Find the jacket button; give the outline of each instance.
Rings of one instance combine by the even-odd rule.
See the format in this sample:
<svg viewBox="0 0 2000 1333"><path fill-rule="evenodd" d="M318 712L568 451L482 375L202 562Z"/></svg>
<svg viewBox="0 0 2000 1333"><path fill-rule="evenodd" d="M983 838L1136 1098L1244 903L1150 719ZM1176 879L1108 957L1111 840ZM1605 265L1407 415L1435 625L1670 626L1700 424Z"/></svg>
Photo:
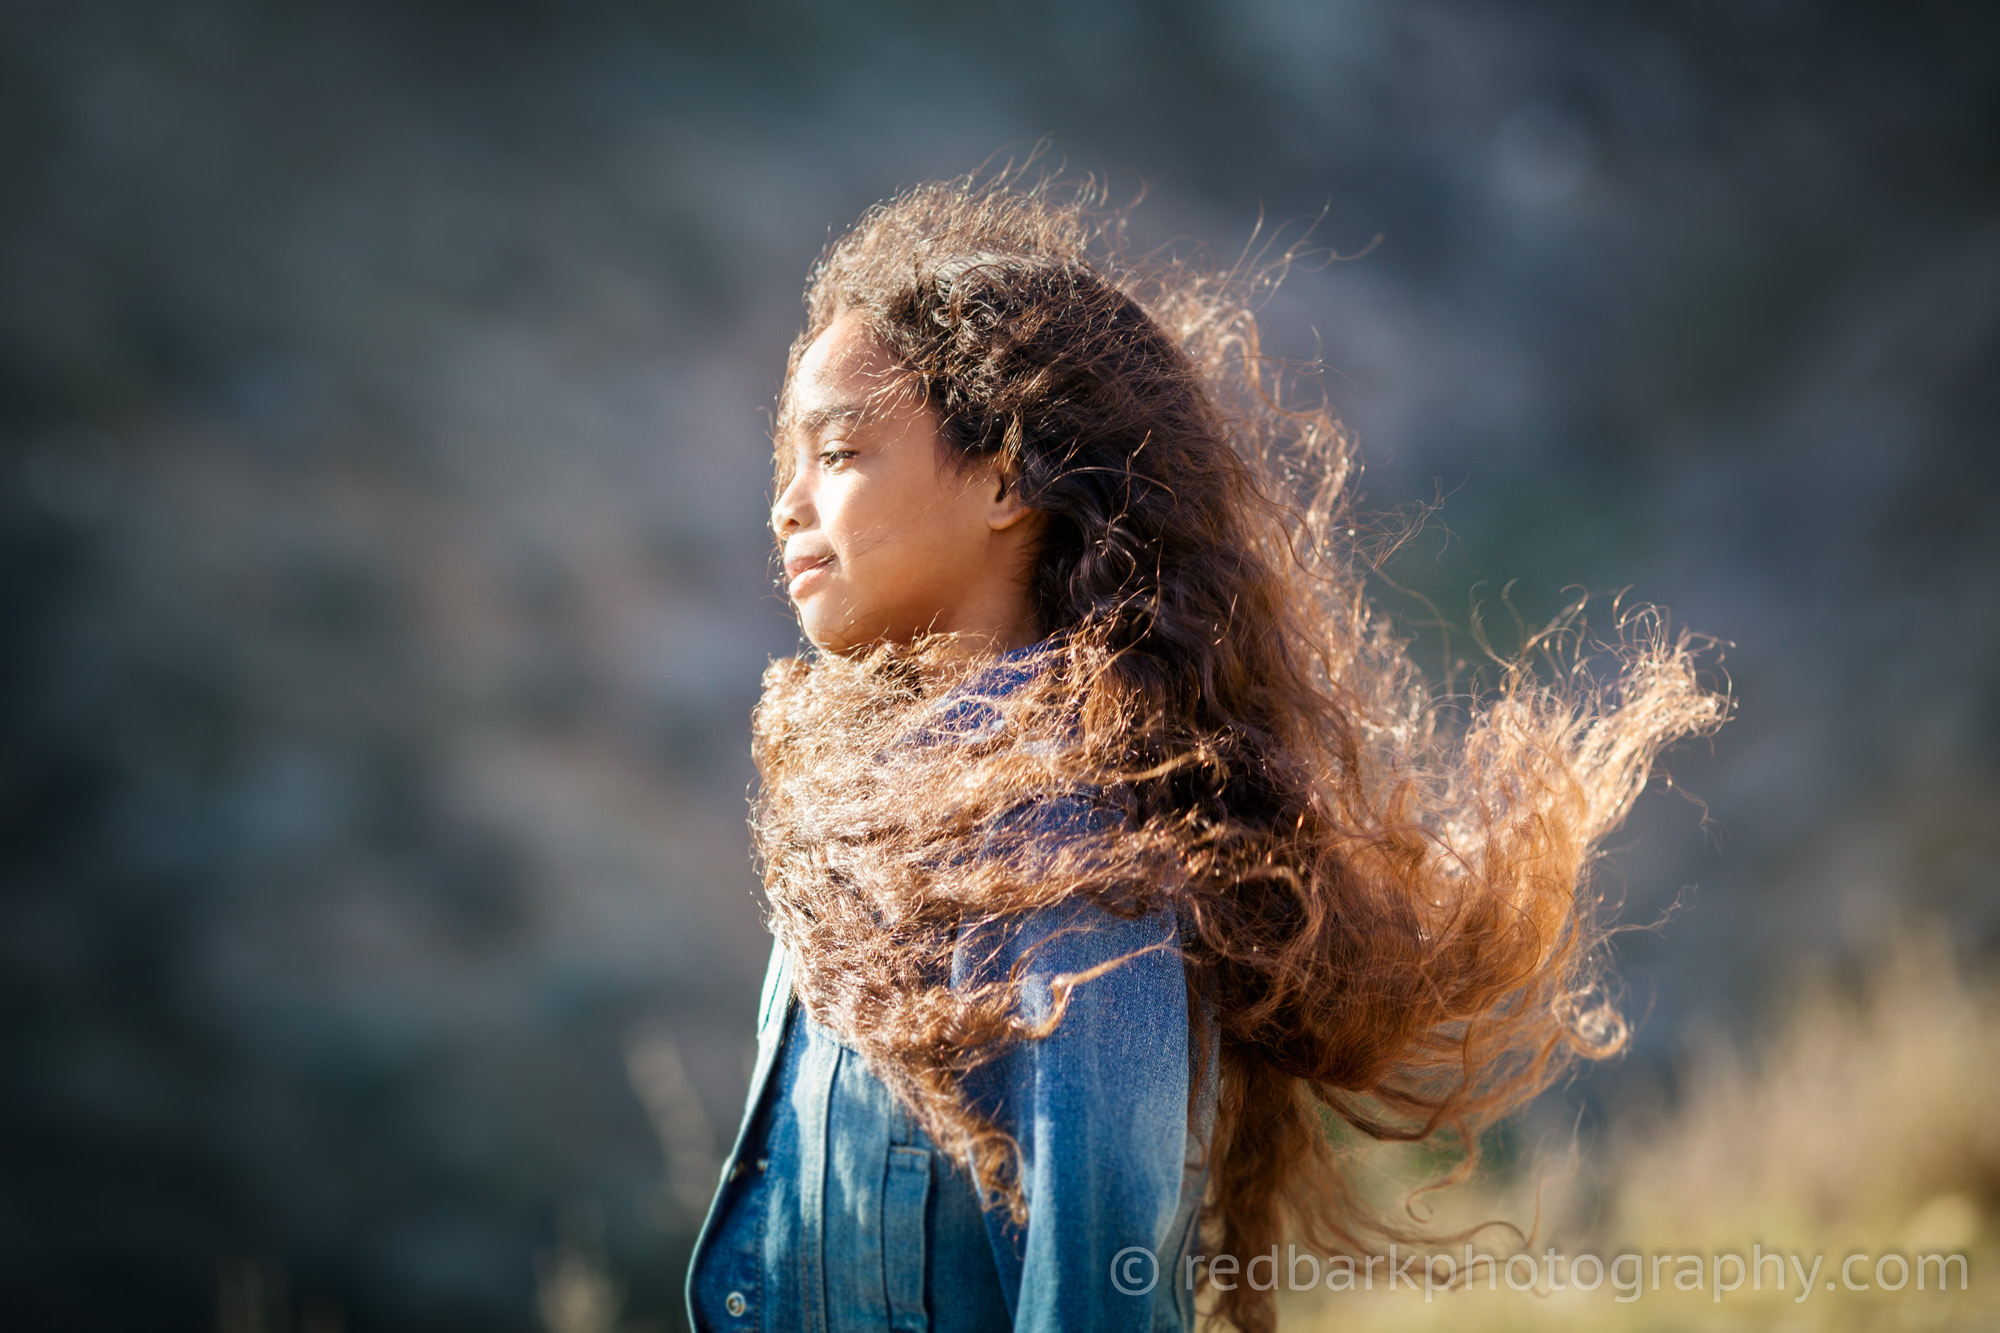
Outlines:
<svg viewBox="0 0 2000 1333"><path fill-rule="evenodd" d="M736 1162L731 1165L728 1171L727 1180L732 1182L740 1178L744 1171L744 1165L740 1162Z"/></svg>
<svg viewBox="0 0 2000 1333"><path fill-rule="evenodd" d="M725 1299L724 1305L728 1314L733 1317L741 1317L747 1309L747 1302L745 1298L740 1292L731 1291Z"/></svg>
<svg viewBox="0 0 2000 1333"><path fill-rule="evenodd" d="M755 1168L760 1172L765 1172L768 1168L768 1158L759 1157L755 1163Z"/></svg>

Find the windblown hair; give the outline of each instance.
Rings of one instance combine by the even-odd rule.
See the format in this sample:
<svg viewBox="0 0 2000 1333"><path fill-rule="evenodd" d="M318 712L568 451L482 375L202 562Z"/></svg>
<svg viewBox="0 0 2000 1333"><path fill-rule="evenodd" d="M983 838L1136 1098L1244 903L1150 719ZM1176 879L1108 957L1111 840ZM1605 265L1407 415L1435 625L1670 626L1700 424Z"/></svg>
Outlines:
<svg viewBox="0 0 2000 1333"><path fill-rule="evenodd" d="M1041 522L1029 592L1047 646L1025 684L985 701L992 724L938 742L974 676L935 640L777 662L768 672L754 730L761 785L752 822L776 932L792 954L801 1002L863 1056L943 1149L972 1167L984 1197L1024 1218L1018 1146L965 1095L965 1075L1009 1045L1047 1034L1019 1018L1018 975L953 989L948 964L965 929L1079 897L1126 917L1171 905L1182 920L1195 1052L1218 1039L1220 1080L1203 1248L1247 1256L1290 1236L1350 1253L1394 1225L1368 1213L1343 1177L1334 1118L1375 1139L1447 1141L1470 1170L1480 1128L1545 1088L1575 1058L1615 1054L1627 1038L1599 971L1605 922L1588 880L1597 845L1624 817L1663 744L1720 724L1726 701L1697 680L1696 643L1649 611L1624 617L1610 682L1540 678L1523 653L1451 724L1369 596L1349 512L1352 441L1324 406L1289 406L1260 348L1251 301L1266 270L1218 272L1190 259L1127 260L1118 216L1092 185L1025 181L1018 172L921 186L874 208L829 248L813 273L793 361L840 313L851 312L889 349L965 466L993 463ZM1020 833L1020 813L1054 796L1081 797L1104 815L1053 846ZM1218 1296L1216 1314L1246 1331L1272 1327L1273 1298L1242 1283Z"/></svg>

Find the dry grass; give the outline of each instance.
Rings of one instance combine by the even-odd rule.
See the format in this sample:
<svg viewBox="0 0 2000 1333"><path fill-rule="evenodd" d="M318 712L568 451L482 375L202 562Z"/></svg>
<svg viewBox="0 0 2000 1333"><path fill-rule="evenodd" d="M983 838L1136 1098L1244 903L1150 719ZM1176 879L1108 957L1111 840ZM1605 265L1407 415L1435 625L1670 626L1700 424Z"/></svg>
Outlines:
<svg viewBox="0 0 2000 1333"><path fill-rule="evenodd" d="M1381 1266L1372 1292L1284 1296L1284 1327L1301 1330L1536 1329L1983 1329L2000 1327L2000 1286L1994 1279L1996 1199L2000 1199L2000 989L1962 975L1945 945L1909 941L1892 948L1853 994L1825 981L1802 984L1768 1038L1747 1051L1718 1046L1690 1070L1677 1108L1630 1111L1617 1116L1601 1144L1525 1173L1521 1185L1437 1200L1437 1221L1444 1226L1499 1216L1527 1224L1535 1217L1535 1183L1540 1180L1541 1222L1532 1253L1671 1255L1655 1291L1648 1271L1636 1299L1620 1304L1610 1280L1591 1293L1489 1291L1484 1267L1473 1291L1388 1291ZM1886 1254L1965 1254L1971 1287L1941 1294L1933 1271L1924 1290L1853 1292L1841 1286L1839 1263L1854 1253L1853 1280L1875 1286L1874 1261ZM1714 1291L1714 1255L1751 1255L1753 1245L1823 1263L1806 1298L1788 1264L1782 1293L1765 1269L1763 1290ZM1368 1162L1374 1189L1398 1198L1418 1176L1409 1156L1384 1151ZM1701 1290L1675 1291L1678 1255L1702 1259ZM1898 1263L1888 1260L1883 1275L1894 1282Z"/></svg>

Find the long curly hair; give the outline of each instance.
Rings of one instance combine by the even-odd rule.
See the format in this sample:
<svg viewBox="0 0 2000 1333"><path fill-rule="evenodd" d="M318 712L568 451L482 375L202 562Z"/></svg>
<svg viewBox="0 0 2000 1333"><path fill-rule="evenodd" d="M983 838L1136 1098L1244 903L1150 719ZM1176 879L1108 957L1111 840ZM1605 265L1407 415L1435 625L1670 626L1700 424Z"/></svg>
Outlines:
<svg viewBox="0 0 2000 1333"><path fill-rule="evenodd" d="M1624 615L1608 680L1534 672L1524 652L1478 698L1454 700L1454 725L1366 592L1367 571L1349 509L1353 443L1324 405L1294 405L1261 350L1252 305L1272 266L1221 272L1189 258L1129 259L1118 213L1094 184L1011 172L918 186L872 209L828 248L812 274L793 360L842 312L852 312L890 352L964 464L995 464L1041 521L1030 591L1045 643L1038 669L941 744L978 677L935 640L774 662L754 722L760 785L752 823L775 931L792 955L805 1008L860 1053L945 1151L970 1166L984 1198L1024 1221L1019 1146L965 1095L965 1075L1009 1045L1047 1034L1019 1018L1018 974L953 989L948 962L970 925L999 930L1026 911L1080 897L1126 917L1171 905L1181 919L1195 1051L1220 1050L1203 1248L1249 1256L1289 1236L1350 1253L1396 1225L1366 1211L1343 1177L1337 1121L1376 1139L1446 1141L1470 1171L1481 1128L1545 1088L1576 1058L1612 1055L1627 1039L1600 972L1605 921L1588 876L1598 843L1626 814L1662 745L1721 723L1727 700L1698 679L1697 642L1650 611ZM1103 814L1055 844L1024 835L1018 813L1055 794L1083 798ZM1274 1297L1242 1283L1216 1294L1215 1314L1245 1331L1273 1326ZM1550 628L1538 646L1577 646L1571 620ZM1091 975L1058 979L1063 997Z"/></svg>

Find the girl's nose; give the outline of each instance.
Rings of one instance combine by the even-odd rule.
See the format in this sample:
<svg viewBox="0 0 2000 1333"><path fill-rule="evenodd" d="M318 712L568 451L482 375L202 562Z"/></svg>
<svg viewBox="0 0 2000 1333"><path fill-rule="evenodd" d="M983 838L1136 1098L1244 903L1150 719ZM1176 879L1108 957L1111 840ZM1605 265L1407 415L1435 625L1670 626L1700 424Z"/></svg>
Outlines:
<svg viewBox="0 0 2000 1333"><path fill-rule="evenodd" d="M806 507L805 498L802 493L801 480L796 474L792 480L779 495L771 510L771 526L776 536L783 538L790 530L804 526L803 512Z"/></svg>

